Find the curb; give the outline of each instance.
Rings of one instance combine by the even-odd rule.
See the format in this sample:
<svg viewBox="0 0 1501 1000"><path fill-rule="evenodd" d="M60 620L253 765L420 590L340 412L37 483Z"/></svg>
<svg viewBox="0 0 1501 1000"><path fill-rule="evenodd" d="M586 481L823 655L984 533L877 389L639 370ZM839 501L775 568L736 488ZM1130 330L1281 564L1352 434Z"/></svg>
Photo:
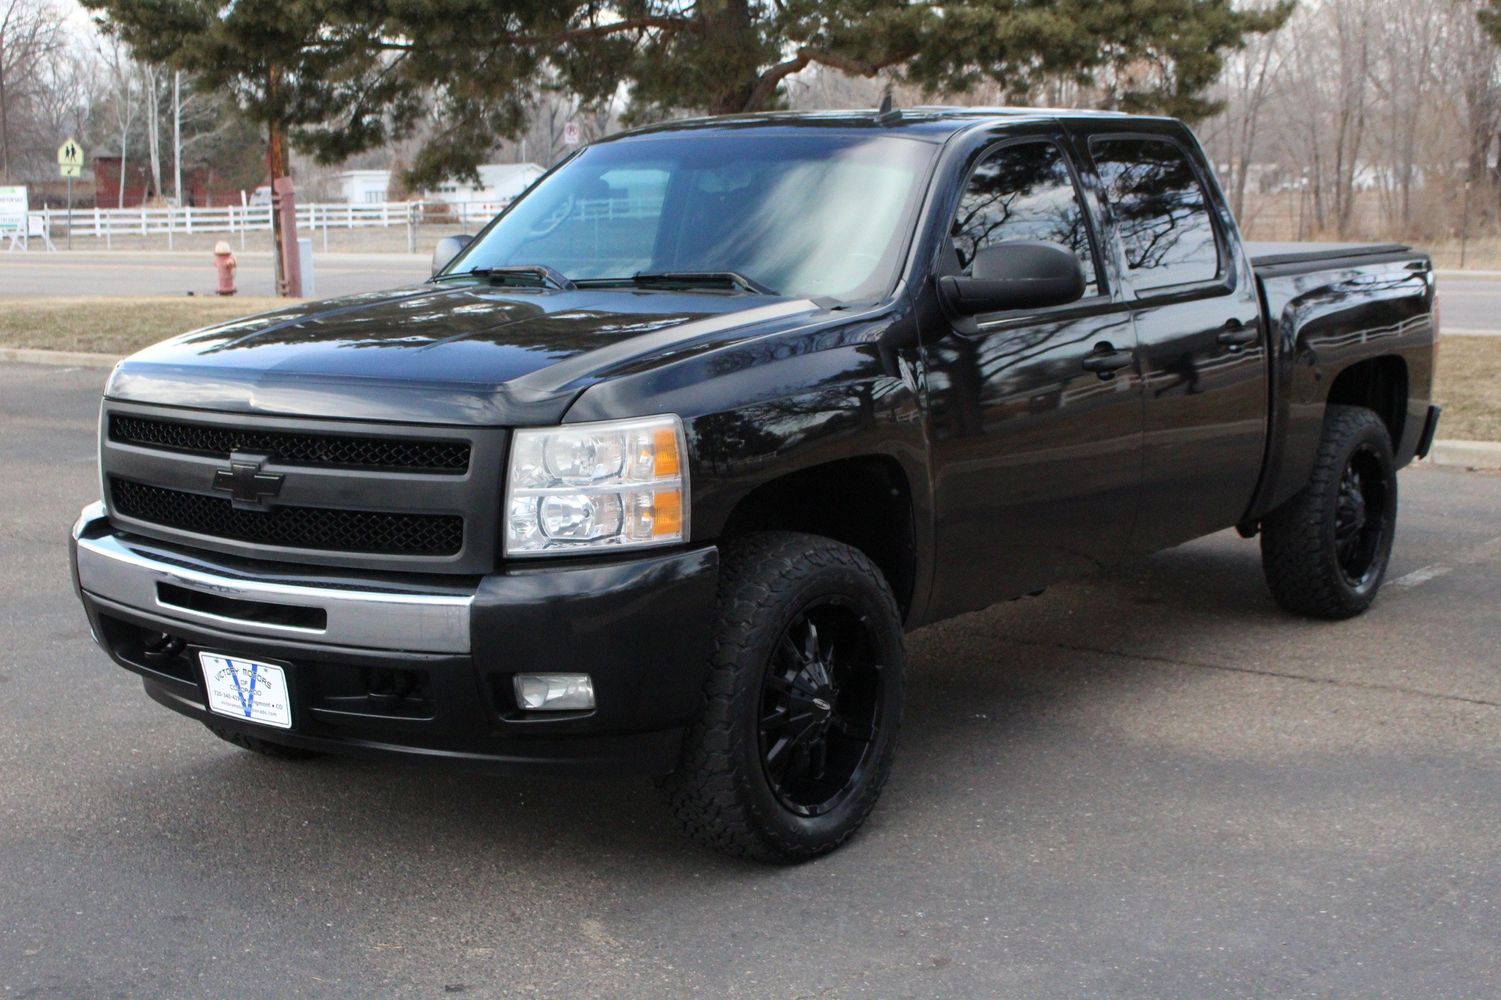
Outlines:
<svg viewBox="0 0 1501 1000"><path fill-rule="evenodd" d="M1501 277L1501 271L1493 270L1446 268L1439 269L1435 268L1434 273L1439 279L1450 280L1463 280L1467 279L1480 280L1492 280Z"/></svg>
<svg viewBox="0 0 1501 1000"><path fill-rule="evenodd" d="M111 368L120 360L119 356L107 354L80 352L72 352L43 349L21 348L0 348L0 362L12 362L41 365L79 367Z"/></svg>
<svg viewBox="0 0 1501 1000"><path fill-rule="evenodd" d="M1480 470L1501 469L1501 442L1450 440L1436 440L1425 462L1440 466L1461 467Z"/></svg>

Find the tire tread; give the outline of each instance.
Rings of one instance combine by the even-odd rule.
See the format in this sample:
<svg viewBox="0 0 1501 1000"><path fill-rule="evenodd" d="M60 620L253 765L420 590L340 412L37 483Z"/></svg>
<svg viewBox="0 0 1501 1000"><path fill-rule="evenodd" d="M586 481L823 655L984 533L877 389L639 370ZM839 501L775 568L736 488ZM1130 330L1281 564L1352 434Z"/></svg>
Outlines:
<svg viewBox="0 0 1501 1000"><path fill-rule="evenodd" d="M1310 479L1301 491L1262 521L1261 546L1264 577L1276 601L1287 610L1304 616L1339 620L1361 613L1372 603L1380 582L1363 598L1354 600L1340 582L1328 556L1334 530L1328 512L1343 473L1346 454L1358 437L1375 429L1391 450L1387 428L1376 412L1363 407L1330 405L1327 411L1321 440Z"/></svg>
<svg viewBox="0 0 1501 1000"><path fill-rule="evenodd" d="M789 532L764 532L732 541L722 553L718 592L719 613L701 713L684 737L684 750L677 770L665 780L670 807L688 837L725 855L761 861L798 863L832 851L854 834L874 806L890 766L890 752L877 762L875 776L862 791L853 811L854 819L837 839L812 847L783 838L768 821L747 784L756 778L736 763L744 758L736 723L748 709L744 700L759 698L759 686L743 682L744 673L761 670L753 648L755 633L762 622L776 613L782 596L811 572L838 567L868 578L878 587L893 621L900 622L900 612L882 573L864 554L851 547L820 536ZM894 711L888 725L899 727L899 711Z"/></svg>

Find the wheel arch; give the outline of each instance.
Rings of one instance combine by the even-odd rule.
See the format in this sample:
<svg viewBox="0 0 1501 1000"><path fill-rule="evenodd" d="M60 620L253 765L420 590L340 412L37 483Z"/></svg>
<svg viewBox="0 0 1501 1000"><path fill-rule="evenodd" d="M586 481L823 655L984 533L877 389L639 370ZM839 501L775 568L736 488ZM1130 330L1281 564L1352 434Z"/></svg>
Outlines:
<svg viewBox="0 0 1501 1000"><path fill-rule="evenodd" d="M1376 413L1387 427L1395 451L1403 442L1409 395L1409 375L1406 359L1396 355L1382 355L1355 362L1341 370L1331 383L1326 400L1328 406L1342 405L1363 407Z"/></svg>
<svg viewBox="0 0 1501 1000"><path fill-rule="evenodd" d="M904 618L909 618L918 578L916 507L910 481L900 462L888 454L865 454L800 468L757 485L732 507L718 536L723 543L755 532L777 530L800 531L823 536L849 545L865 554L885 576Z"/></svg>

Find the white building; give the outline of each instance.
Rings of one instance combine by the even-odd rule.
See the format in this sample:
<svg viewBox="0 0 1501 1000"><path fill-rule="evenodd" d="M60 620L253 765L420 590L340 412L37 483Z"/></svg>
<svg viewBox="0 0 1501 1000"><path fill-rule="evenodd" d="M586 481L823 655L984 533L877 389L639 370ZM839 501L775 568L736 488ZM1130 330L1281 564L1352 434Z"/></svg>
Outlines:
<svg viewBox="0 0 1501 1000"><path fill-rule="evenodd" d="M334 176L338 199L349 204L378 204L387 201L390 178L390 171L378 169L356 169L344 171Z"/></svg>
<svg viewBox="0 0 1501 1000"><path fill-rule="evenodd" d="M492 214L499 211L546 171L535 163L505 163L501 164L482 164L477 167L479 184L450 180L422 193L423 199L440 200L454 205L465 204L467 208L482 213Z"/></svg>

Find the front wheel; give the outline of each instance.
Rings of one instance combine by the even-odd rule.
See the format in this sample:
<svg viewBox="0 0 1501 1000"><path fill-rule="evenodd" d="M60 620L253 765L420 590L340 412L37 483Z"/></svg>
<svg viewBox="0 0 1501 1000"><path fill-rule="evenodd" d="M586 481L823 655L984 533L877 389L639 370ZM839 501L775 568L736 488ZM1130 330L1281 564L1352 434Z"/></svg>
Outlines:
<svg viewBox="0 0 1501 1000"><path fill-rule="evenodd" d="M754 535L728 545L722 554L715 641L701 714L686 735L679 767L666 781L672 807L687 832L698 841L730 855L783 863L807 860L837 848L859 828L875 804L889 771L900 723L904 654L901 618L891 591L880 571L858 550L822 537L780 532Z"/></svg>
<svg viewBox="0 0 1501 1000"><path fill-rule="evenodd" d="M1397 480L1391 440L1386 426L1376 413L1363 407L1329 406L1314 470L1305 488L1264 520L1261 541L1264 572L1273 596L1288 610L1315 618L1345 619L1363 612L1371 605L1384 578L1394 537L1397 508Z"/></svg>

